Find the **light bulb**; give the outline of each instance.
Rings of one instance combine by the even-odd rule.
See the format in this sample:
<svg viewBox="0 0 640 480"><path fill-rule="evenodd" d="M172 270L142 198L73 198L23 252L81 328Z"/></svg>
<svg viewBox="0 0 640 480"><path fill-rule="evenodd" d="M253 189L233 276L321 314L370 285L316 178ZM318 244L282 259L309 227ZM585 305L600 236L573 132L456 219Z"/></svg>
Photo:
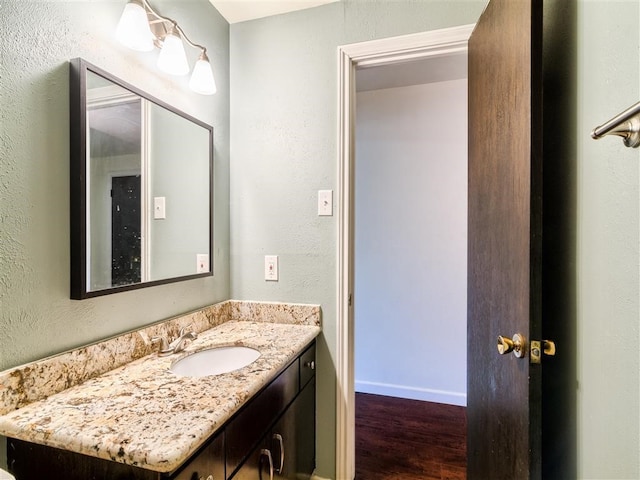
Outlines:
<svg viewBox="0 0 640 480"><path fill-rule="evenodd" d="M190 88L195 92L204 95L211 95L215 94L217 90L211 66L205 51L203 51L197 61L194 67L189 84Z"/></svg>
<svg viewBox="0 0 640 480"><path fill-rule="evenodd" d="M189 72L189 68L182 40L179 34L175 28L172 28L165 37L163 41L163 45L159 55L157 64L160 69L165 72L174 75L185 75Z"/></svg>
<svg viewBox="0 0 640 480"><path fill-rule="evenodd" d="M154 47L154 37L150 29L146 12L143 6L137 0L131 0L125 6L116 30L116 36L120 43L134 50L141 51L151 51Z"/></svg>

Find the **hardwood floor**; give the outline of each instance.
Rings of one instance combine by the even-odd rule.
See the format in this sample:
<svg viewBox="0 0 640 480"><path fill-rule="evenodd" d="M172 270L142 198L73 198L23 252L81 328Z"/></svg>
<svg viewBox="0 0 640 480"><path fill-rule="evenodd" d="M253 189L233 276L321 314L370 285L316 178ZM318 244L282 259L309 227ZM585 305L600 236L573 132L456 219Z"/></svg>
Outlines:
<svg viewBox="0 0 640 480"><path fill-rule="evenodd" d="M356 393L356 480L466 480L466 413L463 407L411 400L368 394Z"/></svg>

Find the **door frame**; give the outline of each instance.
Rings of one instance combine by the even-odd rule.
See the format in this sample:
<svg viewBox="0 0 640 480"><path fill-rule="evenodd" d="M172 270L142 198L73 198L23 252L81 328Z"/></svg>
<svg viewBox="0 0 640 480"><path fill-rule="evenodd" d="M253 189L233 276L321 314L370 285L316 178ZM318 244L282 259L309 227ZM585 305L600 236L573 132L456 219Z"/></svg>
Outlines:
<svg viewBox="0 0 640 480"><path fill-rule="evenodd" d="M354 281L354 218L355 202L354 191L355 169L355 114L356 96L355 92L356 70L360 68L374 67L460 53L468 51L468 41L476 24L469 24L420 33L340 46L338 50L338 125L338 192L337 293L336 400L336 478L342 480L353 479L355 475L355 407L354 352L354 326L352 300Z"/></svg>

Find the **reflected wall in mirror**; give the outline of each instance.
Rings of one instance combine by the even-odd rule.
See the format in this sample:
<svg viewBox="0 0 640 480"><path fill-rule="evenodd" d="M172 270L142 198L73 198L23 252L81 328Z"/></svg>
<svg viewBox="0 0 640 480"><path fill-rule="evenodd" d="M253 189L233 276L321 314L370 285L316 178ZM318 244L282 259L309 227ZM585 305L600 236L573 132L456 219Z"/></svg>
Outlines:
<svg viewBox="0 0 640 480"><path fill-rule="evenodd" d="M212 210L213 132L212 127L158 100L81 59L70 61L71 179L71 299L82 299L132 289L212 275Z"/></svg>

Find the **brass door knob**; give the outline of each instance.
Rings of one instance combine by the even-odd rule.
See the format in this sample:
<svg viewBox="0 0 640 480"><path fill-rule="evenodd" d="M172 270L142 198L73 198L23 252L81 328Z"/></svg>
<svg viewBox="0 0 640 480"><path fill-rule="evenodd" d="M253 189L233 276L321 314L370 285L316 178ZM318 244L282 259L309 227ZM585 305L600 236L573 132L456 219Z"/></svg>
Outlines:
<svg viewBox="0 0 640 480"><path fill-rule="evenodd" d="M510 339L499 334L497 341L498 341L497 347L498 351L502 356L511 352L517 357L520 358L524 356L526 352L526 341L524 337L520 334L516 334Z"/></svg>

